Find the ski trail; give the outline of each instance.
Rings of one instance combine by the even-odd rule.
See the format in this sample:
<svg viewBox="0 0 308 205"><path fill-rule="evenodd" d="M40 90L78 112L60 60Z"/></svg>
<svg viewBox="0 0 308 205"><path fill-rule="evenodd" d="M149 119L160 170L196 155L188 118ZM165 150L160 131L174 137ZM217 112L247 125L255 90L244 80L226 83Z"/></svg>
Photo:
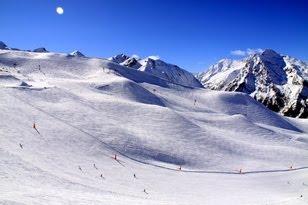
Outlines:
<svg viewBox="0 0 308 205"><path fill-rule="evenodd" d="M10 96L26 104L36 110L41 112L50 117L61 122L66 125L86 135L95 139L105 146L108 149L113 152L115 152L124 157L133 161L143 164L172 171L180 172L177 168L173 168L155 164L137 159L126 154L118 150L111 146L110 145L99 138L86 131L83 130L78 127L73 125L58 117L53 115L42 109L38 107L37 107L23 99L19 97L13 95L9 93L6 93ZM206 170L188 170L182 169L181 172L188 173L193 173L220 174L226 174L239 175L252 174L273 173L289 172L294 171L308 169L308 166L301 166L303 167L299 167L291 169L283 169L261 170L256 170L248 171L240 173L237 171L228 171ZM105 156L110 157L110 155L101 153Z"/></svg>

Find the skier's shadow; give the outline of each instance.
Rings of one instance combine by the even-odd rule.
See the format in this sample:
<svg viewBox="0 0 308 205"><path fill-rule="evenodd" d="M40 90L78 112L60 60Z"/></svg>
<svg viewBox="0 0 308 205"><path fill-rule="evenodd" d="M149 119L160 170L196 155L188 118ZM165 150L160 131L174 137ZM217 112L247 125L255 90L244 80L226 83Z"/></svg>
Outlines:
<svg viewBox="0 0 308 205"><path fill-rule="evenodd" d="M121 161L117 159L112 158L122 166L125 167L124 162L125 161Z"/></svg>
<svg viewBox="0 0 308 205"><path fill-rule="evenodd" d="M34 129L39 135L43 137L39 131L38 132L37 128L34 128Z"/></svg>

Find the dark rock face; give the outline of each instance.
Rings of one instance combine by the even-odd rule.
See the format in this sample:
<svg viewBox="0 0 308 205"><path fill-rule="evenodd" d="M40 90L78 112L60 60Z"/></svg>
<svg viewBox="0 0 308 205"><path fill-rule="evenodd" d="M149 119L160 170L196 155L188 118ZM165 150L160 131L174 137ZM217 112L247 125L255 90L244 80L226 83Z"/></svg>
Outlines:
<svg viewBox="0 0 308 205"><path fill-rule="evenodd" d="M133 58L130 58L123 62L122 65L124 65L124 66L137 69L141 67L142 66L138 61L137 59L132 57Z"/></svg>
<svg viewBox="0 0 308 205"><path fill-rule="evenodd" d="M128 56L124 54L121 54L117 55L113 57L109 58L109 60L115 63L119 63L118 64L122 63L128 59L129 59L129 56Z"/></svg>
<svg viewBox="0 0 308 205"><path fill-rule="evenodd" d="M8 48L6 44L4 42L0 41L0 49L7 49Z"/></svg>
<svg viewBox="0 0 308 205"><path fill-rule="evenodd" d="M48 51L43 47L35 49L34 48L33 52L42 53L47 53Z"/></svg>
<svg viewBox="0 0 308 205"><path fill-rule="evenodd" d="M273 111L278 112L286 116L294 117L307 118L308 116L308 65L300 60L287 56L283 56L270 49L268 49L261 53L252 55L240 61L235 62L229 61L227 62L221 61L206 72L198 75L199 80L208 89L242 92L249 94L255 99L260 102Z"/></svg>

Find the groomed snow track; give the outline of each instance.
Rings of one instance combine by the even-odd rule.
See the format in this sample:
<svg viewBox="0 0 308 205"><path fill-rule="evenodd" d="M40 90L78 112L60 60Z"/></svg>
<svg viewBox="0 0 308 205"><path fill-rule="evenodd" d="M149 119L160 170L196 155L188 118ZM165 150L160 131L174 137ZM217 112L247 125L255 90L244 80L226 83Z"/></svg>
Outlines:
<svg viewBox="0 0 308 205"><path fill-rule="evenodd" d="M69 123L64 120L52 115L46 111L33 105L25 100L11 94L7 94L14 98L35 109L46 115L47 115L55 120L59 121L72 128L79 131L81 133L93 138L98 141L107 148L110 152L110 153L119 154L119 155L136 162L156 167L173 171L177 171L193 173L220 174L260 174L265 173L286 172L295 171L299 170L308 169L308 166L297 167L286 169L282 169L260 170L252 170L239 172L238 170L234 171L226 171L204 170L186 170L182 167L180 171L178 168L173 168L165 166L157 165L144 161L142 161L127 155L111 146L107 143L103 141L99 138L73 125ZM111 157L113 160L112 155L104 154L104 156ZM123 167L124 165L120 162L122 161L117 160ZM173 165L176 166L181 166L179 165Z"/></svg>

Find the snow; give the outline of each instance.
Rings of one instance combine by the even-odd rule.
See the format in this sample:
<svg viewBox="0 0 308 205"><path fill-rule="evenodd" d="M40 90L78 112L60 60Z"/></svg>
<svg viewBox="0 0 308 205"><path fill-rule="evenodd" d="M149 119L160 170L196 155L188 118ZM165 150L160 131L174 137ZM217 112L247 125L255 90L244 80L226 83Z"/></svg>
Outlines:
<svg viewBox="0 0 308 205"><path fill-rule="evenodd" d="M167 63L163 61L157 56L150 56L146 58L142 59L137 58L129 56L122 54L109 58L109 60L115 63L131 68L144 72L148 73L162 79L167 81L173 83L189 87L203 87L199 81L195 78L193 74L175 65Z"/></svg>
<svg viewBox="0 0 308 205"><path fill-rule="evenodd" d="M153 75L173 83L175 83L186 86L193 87L202 87L202 86L198 80L190 73L179 67L175 65L169 64L157 58L152 57L148 57L139 61L142 66L138 69L138 70L149 73Z"/></svg>
<svg viewBox="0 0 308 205"><path fill-rule="evenodd" d="M228 59L222 59L216 64L210 67L208 72L198 73L198 78L202 84L206 87L214 87L217 89L223 86L224 86L225 83L230 81L235 78L239 74L241 69L245 67L245 63L241 61L232 60Z"/></svg>
<svg viewBox="0 0 308 205"><path fill-rule="evenodd" d="M182 205L222 204L287 204L298 205L307 204L308 128L307 120L287 118L273 112L246 94L209 90L184 86L140 70L123 66L105 59L91 58L67 58L67 54L49 53L35 53L20 51L0 50L0 174L0 204L178 204ZM116 153L118 161L112 159ZM37 131L32 127L35 121Z"/></svg>
<svg viewBox="0 0 308 205"><path fill-rule="evenodd" d="M281 55L270 49L266 49L261 53L252 54L248 57L241 60L233 60L223 59L216 64L210 67L208 71L198 74L197 77L204 86L204 87L215 90L235 91L242 92L249 94L254 98L265 105L269 108L286 116L308 118L308 103L307 99L308 95L308 68L307 64L293 57Z"/></svg>
<svg viewBox="0 0 308 205"><path fill-rule="evenodd" d="M86 56L79 51L77 50L75 51L74 51L67 55L70 57L84 57Z"/></svg>

